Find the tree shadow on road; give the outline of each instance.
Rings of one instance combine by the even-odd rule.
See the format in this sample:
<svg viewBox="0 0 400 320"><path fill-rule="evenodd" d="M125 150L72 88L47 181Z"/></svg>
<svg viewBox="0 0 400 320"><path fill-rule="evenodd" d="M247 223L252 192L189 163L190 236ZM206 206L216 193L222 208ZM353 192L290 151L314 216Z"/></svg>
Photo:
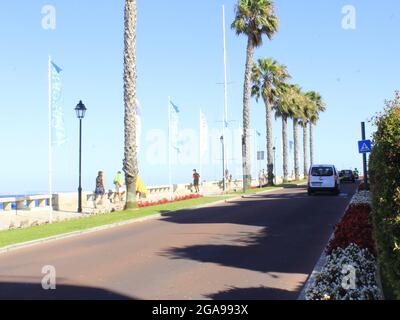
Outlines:
<svg viewBox="0 0 400 320"><path fill-rule="evenodd" d="M40 283L34 283L0 282L0 300L136 300L136 298L127 296L111 291L105 289L70 285L57 285L55 290L44 290Z"/></svg>
<svg viewBox="0 0 400 320"><path fill-rule="evenodd" d="M285 231L275 232L271 231L266 227L256 233L246 233L242 232L236 235L238 237L232 240L232 235L230 241L236 244L209 244L170 248L160 254L168 257L172 259L186 259L198 261L204 263L213 263L219 265L266 273L278 273L307 274L312 270L314 257L315 253L304 252L303 243L302 241L295 242L293 238ZM320 252L318 248L317 252Z"/></svg>
<svg viewBox="0 0 400 320"><path fill-rule="evenodd" d="M192 260L204 263L213 263L221 266L272 274L277 274L283 277L287 274L293 276L297 279L301 279L310 274L338 220L348 203L348 198L326 197L309 198L303 191L289 193L273 194L261 194L244 200L230 201L226 207L212 207L195 210L182 211L176 214L172 213L163 213L163 221L178 224L202 224L206 225L219 224L229 225L223 229L223 234L217 235L215 243L209 242L180 247L170 247L159 254L174 259ZM239 232L237 226L230 228L229 224L256 227L253 232ZM249 292L262 293L271 296L267 291L272 289L257 289L249 289ZM282 298L294 298L299 292L282 293Z"/></svg>

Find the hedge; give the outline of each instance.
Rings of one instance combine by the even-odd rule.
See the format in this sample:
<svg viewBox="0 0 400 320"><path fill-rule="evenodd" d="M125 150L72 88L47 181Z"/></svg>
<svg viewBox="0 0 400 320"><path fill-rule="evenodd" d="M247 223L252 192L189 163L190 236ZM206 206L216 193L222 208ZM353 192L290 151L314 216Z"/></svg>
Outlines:
<svg viewBox="0 0 400 320"><path fill-rule="evenodd" d="M385 102L385 108L383 112L376 115L373 121L376 127L376 131L373 137L373 149L370 157L369 172L371 186L372 200L372 221L374 228L374 237L377 244L378 257L383 277L386 281L385 285L389 288L397 299L400 299L400 95L397 91L394 100Z"/></svg>

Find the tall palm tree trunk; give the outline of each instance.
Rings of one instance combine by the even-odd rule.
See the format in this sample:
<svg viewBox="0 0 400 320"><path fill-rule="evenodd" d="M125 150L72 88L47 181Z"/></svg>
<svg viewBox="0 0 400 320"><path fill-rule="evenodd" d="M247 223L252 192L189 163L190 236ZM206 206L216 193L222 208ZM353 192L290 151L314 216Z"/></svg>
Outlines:
<svg viewBox="0 0 400 320"><path fill-rule="evenodd" d="M274 179L273 174L274 170L273 157L273 146L272 139L273 135L272 130L272 107L268 102L268 101L267 97L264 97L264 100L266 108L266 139L267 157L267 161L268 181L268 185L273 185L274 183Z"/></svg>
<svg viewBox="0 0 400 320"><path fill-rule="evenodd" d="M124 165L127 193L126 204L126 208L131 208L136 206L136 182L138 171L136 136L136 114L137 110L136 99L136 82L137 78L136 65L136 33L137 13L136 0L125 0L125 27L124 40L125 44L124 57L124 93L125 115L124 123L125 129Z"/></svg>
<svg viewBox="0 0 400 320"><path fill-rule="evenodd" d="M288 153L289 155L288 148L288 141L287 122L287 117L286 115L282 115L282 133L283 153L283 182L286 183L288 182Z"/></svg>
<svg viewBox="0 0 400 320"><path fill-rule="evenodd" d="M304 177L307 177L308 175L309 166L308 159L308 124L306 123L304 123L303 128L303 148L304 166Z"/></svg>
<svg viewBox="0 0 400 320"><path fill-rule="evenodd" d="M300 175L299 156L299 150L298 131L298 119L293 119L293 126L294 146L294 162L295 176L295 180L298 181L300 180Z"/></svg>
<svg viewBox="0 0 400 320"><path fill-rule="evenodd" d="M251 80L253 63L254 49L254 45L253 40L250 35L248 38L247 52L245 74L244 88L243 103L243 171L244 179L247 184L251 182L251 168L250 145L250 110L251 88Z"/></svg>
<svg viewBox="0 0 400 320"><path fill-rule="evenodd" d="M310 124L310 164L313 165L314 163L314 132L313 128L314 126L311 122Z"/></svg>

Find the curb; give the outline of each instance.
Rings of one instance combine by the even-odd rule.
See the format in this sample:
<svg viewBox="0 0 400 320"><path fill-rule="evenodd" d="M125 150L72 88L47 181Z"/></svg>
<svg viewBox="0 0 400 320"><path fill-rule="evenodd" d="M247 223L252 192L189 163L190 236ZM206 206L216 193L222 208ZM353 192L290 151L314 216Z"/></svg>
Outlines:
<svg viewBox="0 0 400 320"><path fill-rule="evenodd" d="M133 224L153 220L157 220L163 217L162 214L159 213L140 218L136 218L128 220L105 225L88 229L76 231L39 239L21 243L8 246L0 249L0 255L3 254L10 253L10 252L35 246L36 245L47 243L70 238L78 236L83 235L89 234L114 228ZM229 203L229 201L241 200L246 196L242 195L236 197L220 200L210 203L189 208L185 209L181 209L174 211L169 212L172 213L176 213L183 210L193 210L210 207L217 205ZM274 189L268 190L254 194L262 194L269 193L275 191L283 190L285 188L278 188Z"/></svg>
<svg viewBox="0 0 400 320"><path fill-rule="evenodd" d="M316 278L321 272L326 262L326 258L325 249L335 234L333 232L332 234L328 241L326 246L325 246L323 251L313 270L311 274L308 278L304 286L297 299L298 300L306 300L306 292L314 283L316 279Z"/></svg>

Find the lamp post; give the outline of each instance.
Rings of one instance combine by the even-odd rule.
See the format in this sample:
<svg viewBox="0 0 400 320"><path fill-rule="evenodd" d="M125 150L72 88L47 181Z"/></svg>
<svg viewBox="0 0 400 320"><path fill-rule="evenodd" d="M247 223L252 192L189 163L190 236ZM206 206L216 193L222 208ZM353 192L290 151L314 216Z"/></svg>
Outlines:
<svg viewBox="0 0 400 320"><path fill-rule="evenodd" d="M223 189L224 193L226 189L225 186L225 150L224 141L224 137L223 134L220 138L222 150L222 166L223 172L222 170L223 176L223 181L222 179L223 185Z"/></svg>
<svg viewBox="0 0 400 320"><path fill-rule="evenodd" d="M81 100L76 107L75 109L77 117L79 120L79 177L78 198L78 213L82 213L82 177L81 173L82 165L82 121L85 116L86 110L87 110L84 104L83 104Z"/></svg>

